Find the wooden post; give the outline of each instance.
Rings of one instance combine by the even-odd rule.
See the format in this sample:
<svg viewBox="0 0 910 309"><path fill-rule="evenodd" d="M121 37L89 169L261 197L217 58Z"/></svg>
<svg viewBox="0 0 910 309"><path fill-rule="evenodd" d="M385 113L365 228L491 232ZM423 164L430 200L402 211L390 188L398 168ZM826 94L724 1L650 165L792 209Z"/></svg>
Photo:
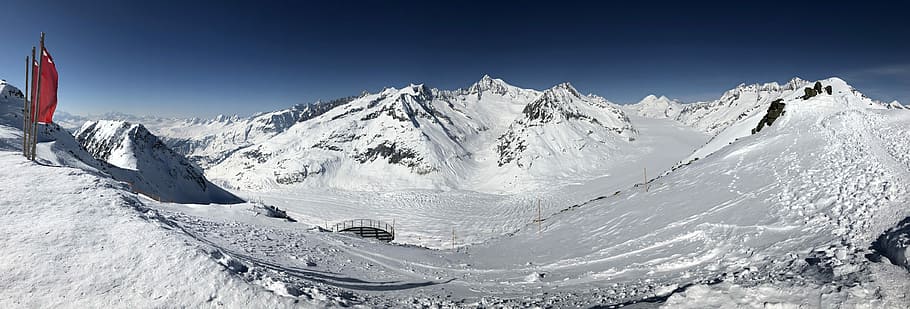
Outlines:
<svg viewBox="0 0 910 309"><path fill-rule="evenodd" d="M647 177L646 168L644 168L644 182L643 184L646 192L648 192L648 181Z"/></svg>
<svg viewBox="0 0 910 309"><path fill-rule="evenodd" d="M35 100L35 110L33 114L35 115L33 123L33 129L31 149L31 160L35 162L36 156L36 148L38 131L38 114L40 110L41 98L40 92L41 88L41 71L43 63L43 57L45 48L44 44L45 40L45 33L41 31L40 40L40 47L38 61L37 80L37 84L35 87L35 93L37 94L37 98Z"/></svg>
<svg viewBox="0 0 910 309"><path fill-rule="evenodd" d="M24 102L24 107L22 115L23 117L23 145L22 149L23 151L23 155L28 158L29 156L28 148L29 132L28 128L29 126L29 117L30 113L29 104L29 88L31 63L29 55L26 58L26 72L25 77L26 81L25 85ZM34 55L34 46L32 52L32 58Z"/></svg>

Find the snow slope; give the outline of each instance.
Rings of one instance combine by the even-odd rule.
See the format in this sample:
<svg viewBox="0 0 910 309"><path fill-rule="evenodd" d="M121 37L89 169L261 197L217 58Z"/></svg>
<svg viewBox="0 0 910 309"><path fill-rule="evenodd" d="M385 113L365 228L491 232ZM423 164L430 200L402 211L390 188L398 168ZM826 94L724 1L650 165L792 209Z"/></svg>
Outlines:
<svg viewBox="0 0 910 309"><path fill-rule="evenodd" d="M469 101L468 91L438 92L418 86L384 92L396 98L388 106L380 94L368 95L383 116L380 121L338 120L360 113L357 107L369 108L370 100L352 102L295 125L269 139L257 156L267 162L280 155L289 162L302 160L289 154L354 151L349 145L370 145L368 135L335 144L341 150L312 152L312 142L335 132L359 132L339 124L376 126L365 132L396 132L396 137L421 136L405 144L429 159L439 149L463 151L478 159L448 162L448 170L465 179L494 176L471 168L497 166L493 171L529 171L536 166L559 166L542 157L530 157L530 169L509 162L508 170L498 169L498 150L484 147L522 124L526 131L543 128L540 134L525 134L529 149L556 149L577 138L554 138L595 129L609 131L616 145L630 145L611 156L583 156L584 164L603 164L600 177L573 177L574 171L539 179L537 191L495 195L466 189L351 191L324 186L331 179L312 187L290 186L245 192L271 204L278 204L303 223L292 223L250 215L249 206L189 205L138 200L157 215L147 215L171 230L160 232L199 247L232 271L195 273L211 265L188 269L175 265L178 280L194 275L214 284L203 292L180 294L177 305L198 306L197 294L220 295L222 273L255 285L237 285L236 302L227 306L279 306L283 303L242 303L271 300L252 294L266 289L293 301L372 307L571 307L643 305L691 308L716 307L826 307L906 308L910 301L910 274L899 266L870 260L872 240L910 215L906 183L910 176L910 112L877 105L837 77L820 81L835 90L803 101L799 88L774 92L787 103L784 115L755 135L738 133L754 127L768 105L750 105L746 114L721 111L706 112L693 128L671 119L650 119L634 114L610 126L611 119L623 119L595 97L575 95L567 86L557 86L545 101L541 92L525 104L502 104L487 108L514 112L516 117L483 117L469 106L490 101ZM396 220L402 244L386 244L305 227L356 216ZM672 166L706 138L708 132L720 132L702 158ZM392 164L393 150L376 152L377 167L401 165L408 174L407 155ZM85 181L55 176L92 196L109 195ZM189 265L198 262L177 244L160 250ZM43 263L45 250L24 245L36 241L8 242ZM4 165L40 169L10 153L0 153ZM9 124L0 126L0 140L15 148L15 130ZM65 217L108 216L110 208L61 214ZM36 279L0 280L21 291L35 285ZM510 91L491 82L488 88L508 91L474 93L472 97L502 97ZM22 225L32 239L45 240L44 230ZM638 184L640 166L649 168L647 185ZM462 111L449 122L438 116L448 109ZM133 222L117 213L118 222L99 220L107 226ZM86 288L92 301L107 299L96 294L102 288ZM358 170L343 180L368 182ZM450 95L463 101L425 100L436 96ZM539 222L534 204L538 197L544 200ZM22 268L23 278L33 278L37 268ZM50 192L34 196L45 206ZM138 250L131 242L112 245ZM750 99L728 107L742 109ZM636 131L616 132L627 124ZM393 170L390 178L369 181L397 181ZM112 239L92 233L88 239ZM101 183L101 190L121 191ZM63 209L44 207L52 215ZM52 302L42 297L35 305ZM302 132L323 134L312 138ZM118 276L104 271L104 278Z"/></svg>
<svg viewBox="0 0 910 309"><path fill-rule="evenodd" d="M407 243L426 241L418 237L443 234L425 243L441 249L451 240L450 228L454 228L458 250L427 250L328 236L323 240L341 251L307 256L328 271L360 278L402 280L431 280L431 284L418 290L355 291L397 304L435 303L440 297L453 306L512 306L551 305L559 307L630 304L649 298L676 307L739 306L903 308L910 302L910 275L898 266L867 260L872 240L910 214L907 188L900 185L910 179L910 134L906 126L910 113L869 105L867 99L841 80L834 78L820 81L834 87L834 93L801 100L797 88L780 95L787 103L786 114L757 134L744 136L704 157L650 180L647 188L627 181L623 187L587 191L585 186L554 186L552 190L562 192L545 205L539 233L532 198L514 194L509 202L467 191L435 192L387 191L364 195L324 191L294 202L286 192L260 192L262 200L285 201L291 213L304 220L320 212L369 213L401 218L409 212L425 214L398 221L402 231L427 229L427 234L407 235ZM286 270L304 263L267 255L268 241L249 245L266 255L265 265L276 263ZM223 245L237 241L230 236L215 235L215 227L204 235ZM731 128L747 121L750 130L758 119L746 117L733 122ZM307 282L305 278L286 273L289 284ZM561 202L571 196L582 203ZM335 264L340 256L348 262Z"/></svg>
<svg viewBox="0 0 910 309"><path fill-rule="evenodd" d="M264 288L251 284L235 275L233 270L218 263L212 256L219 254L216 250L186 236L182 231L172 229L167 220L145 206L124 184L98 172L97 162L80 162L93 160L72 139L49 141L49 137L70 136L53 134L66 131L54 126L45 127L39 141L38 162L27 161L21 154L22 99L11 85L0 81L0 166L4 167L0 172L0 247L4 248L0 257L0 308L58 307L292 307L301 301L283 298ZM307 303L316 306L327 305L331 302L315 300Z"/></svg>
<svg viewBox="0 0 910 309"><path fill-rule="evenodd" d="M759 112L764 112L766 106L786 92L801 91L804 86L811 86L809 82L798 78L794 78L783 86L775 82L762 84L740 85L724 93L718 100L685 104L676 119L685 124L705 131L711 134L715 134L737 121Z"/></svg>
<svg viewBox="0 0 910 309"><path fill-rule="evenodd" d="M0 173L4 184L0 188L0 244L4 249L0 257L0 308L55 307L291 307L294 301L282 298L265 289L246 283L212 259L211 254L186 240L178 231L163 228L154 211L147 211L134 194L129 194L124 185L75 168L44 166L25 160L17 150L4 147L0 152L0 164L5 167Z"/></svg>
<svg viewBox="0 0 910 309"><path fill-rule="evenodd" d="M145 182L155 187L153 191L138 190L155 198L186 203L235 203L243 201L232 194L209 182L200 170L194 166L186 159L169 148L140 124L132 124L120 121L99 121L85 123L75 134L76 141L97 159L107 162L119 168L133 172Z"/></svg>

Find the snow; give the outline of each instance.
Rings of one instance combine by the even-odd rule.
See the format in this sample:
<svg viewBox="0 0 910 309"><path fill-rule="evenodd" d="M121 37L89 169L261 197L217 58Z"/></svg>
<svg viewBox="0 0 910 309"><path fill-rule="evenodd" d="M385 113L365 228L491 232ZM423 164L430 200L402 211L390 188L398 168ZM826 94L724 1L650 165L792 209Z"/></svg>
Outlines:
<svg viewBox="0 0 910 309"><path fill-rule="evenodd" d="M467 89L440 90L421 85L410 85L401 89L389 88L377 94L366 94L305 121L299 122L269 138L234 151L223 152L225 159L207 169L207 177L241 190L260 190L312 188L331 188L344 190L371 191L390 189L459 190L464 189L489 193L511 192L536 185L539 178L574 175L587 170L580 162L560 160L561 156L602 156L619 157L627 154L624 147L635 134L624 113L613 104L599 98L581 95L567 82L542 92L511 86L501 80L486 76Z"/></svg>
<svg viewBox="0 0 910 309"><path fill-rule="evenodd" d="M3 184L0 189L0 244L4 249L0 257L0 306L7 308L22 307L108 307L112 306L143 307L173 306L184 307L217 306L240 307L283 307L292 305L292 300L282 298L244 282L213 262L206 251L197 244L188 243L186 238L157 220L154 211L147 211L134 195L126 193L123 184L72 168L42 166L28 161L10 148L0 152L0 161L5 168L2 172Z"/></svg>
<svg viewBox="0 0 910 309"><path fill-rule="evenodd" d="M648 95L639 102L635 104L626 105L625 108L635 111L640 116L652 118L667 118L674 119L679 116L682 108L681 103L670 99L665 96L658 97L654 95Z"/></svg>
<svg viewBox="0 0 910 309"><path fill-rule="evenodd" d="M468 90L446 91L415 85L354 98L301 121L275 123L275 131L229 145L205 142L190 148L220 157L206 172L254 203L226 205L159 202L131 192L125 183L114 181L72 137L50 127L39 143L39 165L18 156L16 102L0 101L0 161L5 166L0 198L0 207L0 243L9 253L0 254L0 306L194 306L261 307L308 306L421 307L588 307L598 305L630 306L784 308L825 307L905 308L910 301L910 272L895 264L871 261L871 243L910 214L906 182L910 177L910 111L886 108L835 77L819 81L835 92L801 100L803 80L736 87L714 102L683 104L678 116L646 112L636 107L619 107L599 97L580 95L567 83L542 91L521 89L486 76ZM363 216L395 223L398 238L390 244L325 231L316 227ZM490 147L509 131L526 142L524 168L513 162L499 166L500 149ZM358 161L348 156L385 143L408 147L420 156ZM787 111L772 125L753 135L751 131L774 99L784 99ZM300 183L280 184L274 174L299 172L304 166L317 175ZM297 222L261 215L261 204L279 207ZM576 141L604 143L596 152L570 147ZM233 130L227 123L251 123L240 118L206 123ZM123 123L109 123L97 136L122 136L110 132ZM229 134L214 128L203 134L224 141ZM131 139L132 155L149 150ZM414 167L436 167L436 173L416 173ZM326 140L342 151L312 146ZM138 167L151 157L133 156ZM361 120L374 110L383 111L374 118ZM162 127L163 132L189 132Z"/></svg>

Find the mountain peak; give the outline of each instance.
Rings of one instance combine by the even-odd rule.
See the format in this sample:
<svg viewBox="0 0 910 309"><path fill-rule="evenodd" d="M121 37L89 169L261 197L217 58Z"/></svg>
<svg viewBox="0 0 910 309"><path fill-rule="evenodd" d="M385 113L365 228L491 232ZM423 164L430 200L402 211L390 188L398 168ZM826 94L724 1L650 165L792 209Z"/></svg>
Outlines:
<svg viewBox="0 0 910 309"><path fill-rule="evenodd" d="M628 105L627 107L637 112L641 116L649 118L674 118L679 112L680 107L678 102L665 96L659 96L651 94L643 98L643 99L636 103Z"/></svg>
<svg viewBox="0 0 910 309"><path fill-rule="evenodd" d="M640 99L639 103L662 102L668 102L673 101L667 97L662 95L658 97L657 95L651 94L646 96L641 100Z"/></svg>
<svg viewBox="0 0 910 309"><path fill-rule="evenodd" d="M500 79L494 78L486 74L480 79L480 80L472 85L468 90L469 93L475 93L479 94L485 92L503 95L509 92L509 90L512 86Z"/></svg>
<svg viewBox="0 0 910 309"><path fill-rule="evenodd" d="M562 93L572 95L578 97L583 97L569 82L564 82L559 84L558 84L549 89L544 92L547 93Z"/></svg>

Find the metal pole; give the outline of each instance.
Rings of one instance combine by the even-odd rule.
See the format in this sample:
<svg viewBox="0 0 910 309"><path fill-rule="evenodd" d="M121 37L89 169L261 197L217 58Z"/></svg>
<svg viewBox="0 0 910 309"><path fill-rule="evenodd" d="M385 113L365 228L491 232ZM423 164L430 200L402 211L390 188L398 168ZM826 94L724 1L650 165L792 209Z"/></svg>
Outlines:
<svg viewBox="0 0 910 309"><path fill-rule="evenodd" d="M23 155L28 158L29 157L28 150L28 141L29 137L28 130L30 110L29 107L29 92L30 72L32 64L29 55L26 58L26 72L25 77L26 81L25 86L24 100L23 119L23 145L22 149L23 151ZM32 54L34 55L34 48L33 46Z"/></svg>
<svg viewBox="0 0 910 309"><path fill-rule="evenodd" d="M45 33L41 31L40 40L40 55L38 64L37 79L38 80L36 88L37 99L35 101L35 110L34 114L35 116L33 124L34 126L32 138L32 149L31 153L33 162L36 158L36 148L38 131L38 116L40 111L41 97L40 93L41 87L41 75L43 62L44 58L45 43Z"/></svg>
<svg viewBox="0 0 910 309"><path fill-rule="evenodd" d="M32 80L30 81L32 84L32 89L30 93L31 98L29 104L29 117L28 132L29 138L27 142L27 146L28 159L32 160L34 154L32 148L32 141L35 134L34 130L35 110L35 105L37 98L38 94L36 90L37 86L38 79L40 76L39 72L36 69L36 64L38 64L38 58L36 58L35 48L33 45L32 52Z"/></svg>

